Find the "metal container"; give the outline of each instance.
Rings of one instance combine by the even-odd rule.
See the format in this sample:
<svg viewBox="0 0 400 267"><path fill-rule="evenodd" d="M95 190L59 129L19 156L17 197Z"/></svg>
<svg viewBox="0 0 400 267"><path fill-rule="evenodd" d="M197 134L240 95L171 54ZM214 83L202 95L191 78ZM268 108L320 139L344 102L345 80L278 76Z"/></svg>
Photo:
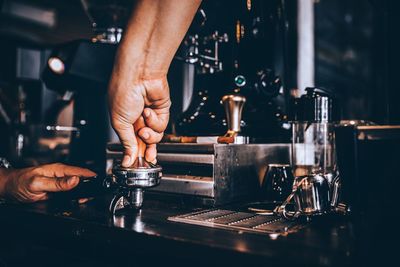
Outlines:
<svg viewBox="0 0 400 267"><path fill-rule="evenodd" d="M286 218L290 219L299 217L300 215L311 216L316 215L320 215L330 211L331 206L330 199L330 188L328 180L324 176L320 175L310 175L304 176L296 177L292 192L282 205L278 209L278 213L282 214ZM287 206L291 201L293 198L295 202L295 211L288 211Z"/></svg>
<svg viewBox="0 0 400 267"><path fill-rule="evenodd" d="M293 123L292 129L293 157L294 172L295 176L310 175L315 173L330 174L334 174L336 165L335 156L334 129L335 121L338 120L337 111L337 106L334 99L328 90L320 88L306 88L307 93L297 100L296 105L296 119Z"/></svg>

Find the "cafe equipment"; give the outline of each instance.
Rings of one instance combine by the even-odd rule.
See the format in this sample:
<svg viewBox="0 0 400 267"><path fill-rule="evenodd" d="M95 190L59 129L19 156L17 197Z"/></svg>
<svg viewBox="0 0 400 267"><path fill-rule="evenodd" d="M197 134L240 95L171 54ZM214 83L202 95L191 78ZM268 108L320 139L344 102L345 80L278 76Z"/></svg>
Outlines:
<svg viewBox="0 0 400 267"><path fill-rule="evenodd" d="M283 215L285 218L290 219L299 217L300 215L309 216L320 215L330 211L331 206L330 197L330 186L328 181L323 175L317 174L309 175L296 177L294 183L292 192L281 206L277 208L277 213ZM287 207L293 198L294 199L295 205L295 211L288 211Z"/></svg>
<svg viewBox="0 0 400 267"><path fill-rule="evenodd" d="M139 156L131 167L126 168L118 165L113 168L112 174L111 186L117 186L118 188L116 193L109 206L109 211L114 214L118 211L126 208L130 208L138 210L142 207L144 190L159 185L162 175L162 168L158 165L147 162L143 156Z"/></svg>
<svg viewBox="0 0 400 267"><path fill-rule="evenodd" d="M292 162L294 169L295 179L292 192L281 206L277 208L277 212L287 218L296 218L301 215L310 216L323 214L338 206L340 190L340 178L338 175L336 167L336 161L334 132L335 122L338 118L336 101L329 90L322 88L313 87L315 88L306 88L306 93L296 100L296 118L292 125ZM294 199L295 207L295 211L288 211L286 207Z"/></svg>
<svg viewBox="0 0 400 267"><path fill-rule="evenodd" d="M327 89L319 88L306 88L307 93L298 98L296 104L296 119L293 123L292 127L293 159L294 176L312 175L317 173L325 175L333 179L336 175L335 143L334 142L334 123L337 119L337 106L335 100L332 95Z"/></svg>
<svg viewBox="0 0 400 267"><path fill-rule="evenodd" d="M247 98L239 95L225 95L221 101L224 106L227 119L228 130L224 137L218 140L219 142L223 142L239 144L249 143L248 137L240 135L241 129L242 115L242 111Z"/></svg>
<svg viewBox="0 0 400 267"><path fill-rule="evenodd" d="M157 157L158 162L163 168L162 183L158 186L150 189L148 191L174 194L198 203L211 206L224 204L254 198L259 195L260 187L260 182L265 172L266 163L284 163L288 164L290 161L290 144L216 144L160 143L157 147L158 152ZM111 166L122 158L122 147L118 144L109 144L107 154Z"/></svg>
<svg viewBox="0 0 400 267"><path fill-rule="evenodd" d="M269 2L253 0L249 6L239 1L233 1L229 6L223 1L203 1L177 57L188 63L184 66L187 69L184 80L193 81L184 88L187 93L183 113L178 115L174 122L174 134L181 136L220 136L224 134L226 121L223 110L219 104L221 97L232 94L239 94L246 97L246 105L243 118L242 134L264 142L287 142L289 138L289 132L283 128L282 123L285 119L285 104L288 93L282 77L289 79L290 75L284 75L284 69L289 67L283 60L286 46L284 38L288 23L282 14L286 12L281 2ZM225 12L228 16L220 16L221 12Z"/></svg>
<svg viewBox="0 0 400 267"><path fill-rule="evenodd" d="M109 210L113 215L118 211L126 208L130 208L138 210L142 207L144 189L150 188L159 185L162 175L162 168L158 165L148 162L145 158L146 144L139 138L137 138L138 148L138 154L133 164L128 167L124 167L120 164L115 164L112 170L112 174L107 184L111 188L116 187L115 195L111 201L109 208ZM136 130L138 131L145 126L144 124Z"/></svg>
<svg viewBox="0 0 400 267"><path fill-rule="evenodd" d="M133 1L129 0L113 0L112 2L99 0L80 0L86 14L93 28L95 35L94 40L104 43L118 43L122 36L123 29L125 26L128 17L132 8Z"/></svg>
<svg viewBox="0 0 400 267"><path fill-rule="evenodd" d="M268 164L268 167L266 173L262 182L261 191L262 189L261 196L262 200L273 202L283 202L290 194L292 190L294 179L291 166L288 164Z"/></svg>
<svg viewBox="0 0 400 267"><path fill-rule="evenodd" d="M275 238L279 235L286 235L289 233L293 233L305 227L304 222L286 220L280 216L274 215L260 215L253 212L248 212L248 208L246 206L237 206L222 208L216 208L203 210L181 215L169 217L168 220L175 222L197 225L205 227L216 228L238 232L243 232L256 234L271 235L269 236Z"/></svg>
<svg viewBox="0 0 400 267"><path fill-rule="evenodd" d="M159 166L146 161L143 157L138 157L132 166L127 168L118 165L113 168L113 178L112 182L118 187L118 191L110 203L109 211L113 214L122 209L128 208L139 209L142 207L144 190L158 185L162 175L162 168Z"/></svg>
<svg viewBox="0 0 400 267"><path fill-rule="evenodd" d="M347 205L347 209L356 214L368 214L375 217L377 211L381 214L396 214L397 206L397 191L400 185L399 159L400 143L400 125L382 125L366 126L348 125L335 128L335 133L336 137L337 157L341 181L340 202Z"/></svg>
<svg viewBox="0 0 400 267"><path fill-rule="evenodd" d="M241 134L242 115L242 111L245 103L246 102L246 98L240 95L226 95L222 97L221 102L224 106L225 110L227 124L228 128L226 133L222 136L184 136L166 135L162 138L164 142L175 143L203 143L207 144L214 143L225 143L244 144L249 142L249 138Z"/></svg>

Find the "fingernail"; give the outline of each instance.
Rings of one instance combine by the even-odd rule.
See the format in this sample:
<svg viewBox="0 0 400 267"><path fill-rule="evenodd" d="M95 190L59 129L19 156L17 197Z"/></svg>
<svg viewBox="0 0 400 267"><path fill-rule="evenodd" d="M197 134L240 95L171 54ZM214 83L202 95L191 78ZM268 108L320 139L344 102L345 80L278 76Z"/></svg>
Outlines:
<svg viewBox="0 0 400 267"><path fill-rule="evenodd" d="M150 136L148 132L144 132L144 134L143 132L141 136L143 137L141 138L148 139Z"/></svg>
<svg viewBox="0 0 400 267"><path fill-rule="evenodd" d="M125 155L123 158L122 165L126 167L128 167L132 164L130 164L131 158L129 155Z"/></svg>
<svg viewBox="0 0 400 267"><path fill-rule="evenodd" d="M144 115L145 117L149 117L150 115L150 111L148 110L144 110Z"/></svg>

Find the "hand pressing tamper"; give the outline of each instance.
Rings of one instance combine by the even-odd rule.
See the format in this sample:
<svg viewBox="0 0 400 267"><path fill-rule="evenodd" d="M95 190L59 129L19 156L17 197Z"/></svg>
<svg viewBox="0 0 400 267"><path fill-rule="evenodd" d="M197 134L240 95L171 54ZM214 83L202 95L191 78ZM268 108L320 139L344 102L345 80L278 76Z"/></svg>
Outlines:
<svg viewBox="0 0 400 267"><path fill-rule="evenodd" d="M162 168L158 165L146 161L144 155L146 147L145 143L138 138L138 156L132 166L126 168L119 165L115 166L112 171L113 174L111 183L118 187L116 195L113 198L109 207L110 212L113 214L122 209L129 208L138 210L142 207L143 199L144 189L154 187L159 185L162 175Z"/></svg>
<svg viewBox="0 0 400 267"><path fill-rule="evenodd" d="M244 96L238 95L226 95L222 97L221 102L224 106L226 114L227 120L228 130L226 134L222 137L218 138L218 143L225 143L244 144L248 143L248 137L240 135L241 129L241 124L242 112L246 99Z"/></svg>

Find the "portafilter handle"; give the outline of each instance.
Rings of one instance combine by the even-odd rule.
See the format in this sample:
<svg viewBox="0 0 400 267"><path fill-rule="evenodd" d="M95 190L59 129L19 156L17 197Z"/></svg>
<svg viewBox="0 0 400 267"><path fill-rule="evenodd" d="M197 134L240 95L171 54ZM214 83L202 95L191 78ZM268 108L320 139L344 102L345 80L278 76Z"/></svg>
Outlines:
<svg viewBox="0 0 400 267"><path fill-rule="evenodd" d="M246 99L244 96L238 95L226 95L224 96L223 96L221 101L224 106L227 120L228 130L228 134L240 133L241 129L241 124L242 112Z"/></svg>

